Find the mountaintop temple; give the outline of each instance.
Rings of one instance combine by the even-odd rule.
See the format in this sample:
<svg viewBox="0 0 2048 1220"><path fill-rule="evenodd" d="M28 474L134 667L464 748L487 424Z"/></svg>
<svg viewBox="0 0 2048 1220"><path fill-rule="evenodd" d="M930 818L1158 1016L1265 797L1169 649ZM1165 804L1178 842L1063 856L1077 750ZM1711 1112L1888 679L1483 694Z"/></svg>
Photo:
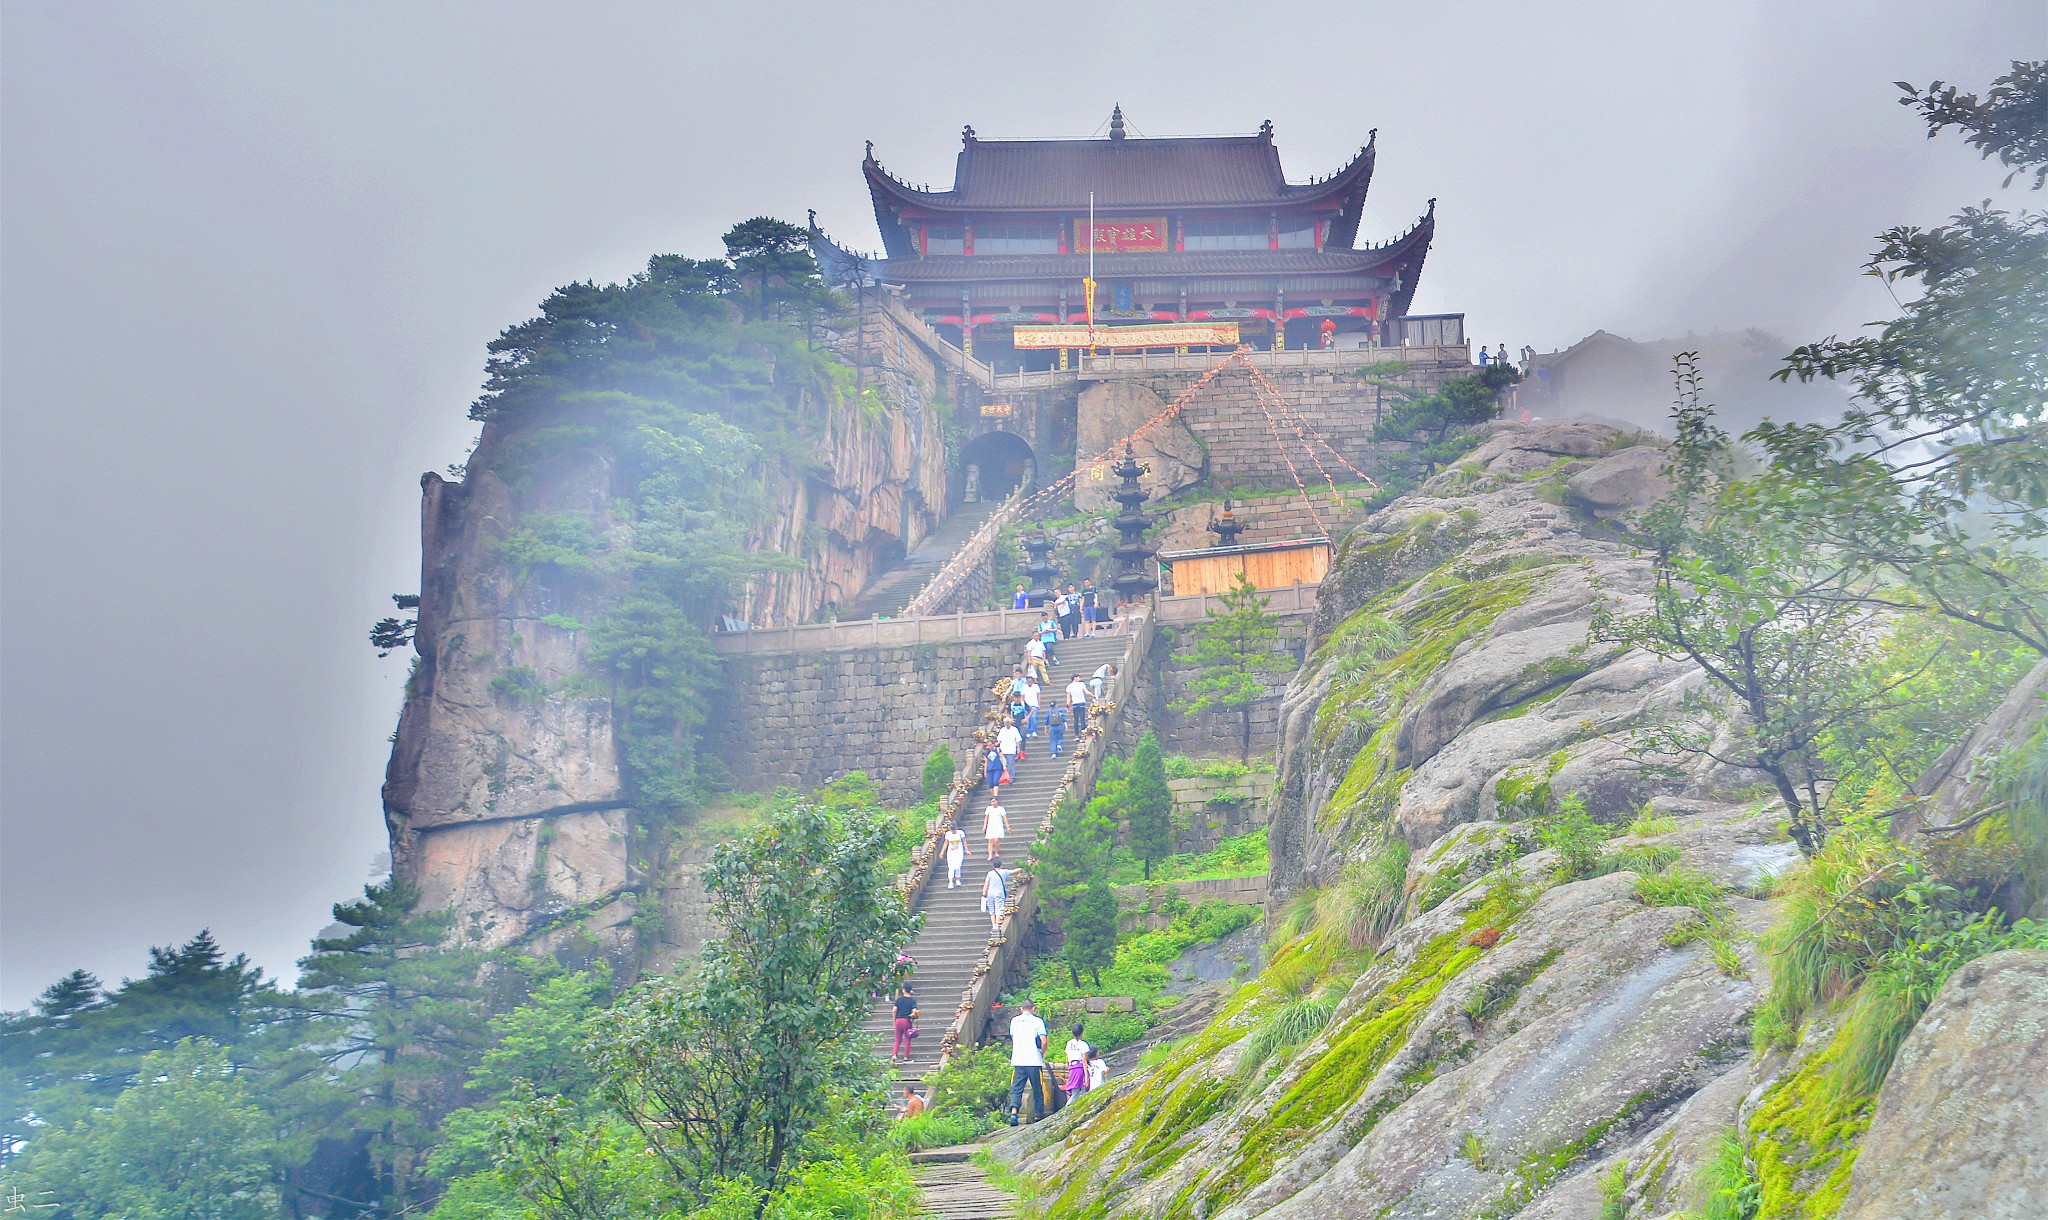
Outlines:
<svg viewBox="0 0 2048 1220"><path fill-rule="evenodd" d="M1375 159L1373 132L1349 162L1327 177L1297 183L1286 180L1270 121L1244 136L1148 138L1130 136L1119 106L1103 139L984 140L965 127L951 190L937 191L909 184L888 172L869 143L862 165L881 236L882 258L860 260L814 230L814 244L829 278L882 284L950 343L1001 370L1064 368L1067 351L1083 349L1131 351L1340 348L1446 340L1407 334L1428 321L1406 317L1434 231L1434 204L1402 234L1379 245L1356 246ZM1089 311L1091 248L1095 290Z"/></svg>

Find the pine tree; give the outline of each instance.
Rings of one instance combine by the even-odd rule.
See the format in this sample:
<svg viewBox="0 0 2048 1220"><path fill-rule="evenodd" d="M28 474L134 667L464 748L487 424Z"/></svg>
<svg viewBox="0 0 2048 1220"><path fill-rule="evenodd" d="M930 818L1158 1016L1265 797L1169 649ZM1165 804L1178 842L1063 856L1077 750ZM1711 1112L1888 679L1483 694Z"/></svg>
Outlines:
<svg viewBox="0 0 2048 1220"><path fill-rule="evenodd" d="M1130 850L1143 864L1145 877L1149 881L1153 863L1166 857L1172 850L1171 793L1167 785L1162 753L1155 733L1147 731L1141 738L1134 753L1122 796L1124 815L1128 825Z"/></svg>
<svg viewBox="0 0 2048 1220"><path fill-rule="evenodd" d="M1239 572L1231 589L1220 595L1224 608L1210 611L1205 621L1195 627L1190 657L1198 671L1188 684L1189 696L1173 703L1174 710L1192 716L1214 711L1237 712L1241 718L1240 760L1249 762L1252 734L1252 707L1268 695L1266 677L1292 669L1293 658L1275 647L1279 633L1279 622L1265 611L1267 603L1244 573Z"/></svg>
<svg viewBox="0 0 2048 1220"><path fill-rule="evenodd" d="M1101 970L1114 962L1116 942L1117 904L1105 876L1098 874L1084 888L1068 913L1066 921L1066 940L1063 953L1075 986L1079 986L1080 971L1087 971L1097 986L1101 986Z"/></svg>
<svg viewBox="0 0 2048 1220"><path fill-rule="evenodd" d="M1477 442L1470 428L1499 417L1502 409L1501 392L1521 379L1518 373L1508 364L1491 364L1475 375L1447 380L1434 394L1397 403L1375 425L1374 440L1391 440L1409 444L1409 460L1421 463L1428 474L1461 456Z"/></svg>
<svg viewBox="0 0 2048 1220"><path fill-rule="evenodd" d="M1033 849L1034 873L1039 889L1041 907L1049 918L1060 923L1086 886L1107 869L1114 836L1114 825L1101 798L1095 798L1082 807L1060 812L1044 839Z"/></svg>
<svg viewBox="0 0 2048 1220"><path fill-rule="evenodd" d="M404 1202L412 1173L431 1141L436 1120L452 1106L467 1066L488 1042L483 953L452 942L452 915L418 912L419 890L406 881L393 878L366 887L362 901L336 904L332 911L343 932L317 937L300 964L302 1015L314 1028L298 1037L299 1056L320 1060L342 1080L349 1108L341 1113L306 1113L302 1127L317 1126L321 1117L345 1129L373 1132L370 1150L380 1192L389 1200ZM315 1112L333 1095L279 1102ZM283 1067L280 1076L311 1074Z"/></svg>

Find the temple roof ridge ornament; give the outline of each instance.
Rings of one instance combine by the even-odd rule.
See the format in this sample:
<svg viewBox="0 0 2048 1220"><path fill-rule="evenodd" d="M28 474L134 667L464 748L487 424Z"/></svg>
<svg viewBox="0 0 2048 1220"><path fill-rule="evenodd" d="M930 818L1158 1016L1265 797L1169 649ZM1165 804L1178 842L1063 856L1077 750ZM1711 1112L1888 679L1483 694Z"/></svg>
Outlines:
<svg viewBox="0 0 2048 1220"><path fill-rule="evenodd" d="M1123 141L1127 136L1125 128L1125 120L1120 104L1114 104L1109 123L1108 138L1113 141Z"/></svg>

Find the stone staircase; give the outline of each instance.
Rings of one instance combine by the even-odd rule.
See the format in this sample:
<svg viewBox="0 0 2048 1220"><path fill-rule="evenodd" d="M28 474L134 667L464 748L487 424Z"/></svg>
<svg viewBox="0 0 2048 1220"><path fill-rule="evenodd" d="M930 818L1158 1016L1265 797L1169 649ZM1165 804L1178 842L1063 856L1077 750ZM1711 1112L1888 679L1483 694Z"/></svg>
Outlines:
<svg viewBox="0 0 2048 1220"><path fill-rule="evenodd" d="M967 544L975 532L999 507L999 501L985 501L962 505L896 567L881 575L858 594L841 613L841 620L856 620L878 615L886 618L896 616L947 560Z"/></svg>
<svg viewBox="0 0 2048 1220"><path fill-rule="evenodd" d="M926 921L910 953L918 963L911 980L921 1004L920 1031L909 1063L896 1065L901 1084L915 1083L937 1066L940 1040L987 950L992 931L989 916L980 909L980 888L987 871L982 834L990 790L982 785L967 799L957 822L968 835L968 858L960 888L948 889L943 859L936 864L916 902ZM1025 740L1025 758L1017 765L1013 782L1000 790L1011 826L1001 854L1005 868L1028 867L1032 848L1045 824L1048 808L1074 755L1053 759L1043 729L1039 736ZM1133 635L1127 630L1060 642L1057 652L1059 663L1051 668L1055 683L1046 696L1064 701L1064 685L1076 673L1085 678L1107 661L1128 669ZM884 1003L865 1022L886 1055L893 1043L893 1011ZM1068 747L1076 745L1070 725ZM972 709L977 723L981 706Z"/></svg>

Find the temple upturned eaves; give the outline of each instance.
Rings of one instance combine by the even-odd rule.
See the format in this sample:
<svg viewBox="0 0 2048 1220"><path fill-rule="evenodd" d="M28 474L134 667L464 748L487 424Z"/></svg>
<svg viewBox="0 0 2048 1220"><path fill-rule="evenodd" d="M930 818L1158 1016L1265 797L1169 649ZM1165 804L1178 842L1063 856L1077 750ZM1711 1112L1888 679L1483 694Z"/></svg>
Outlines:
<svg viewBox="0 0 2048 1220"><path fill-rule="evenodd" d="M1242 339L1258 348L1351 345L1379 341L1383 322L1406 315L1433 235L1435 203L1407 232L1379 246L1355 248L1375 158L1372 138L1334 175L1304 184L1286 181L1270 123L1248 137L1128 138L1119 109L1105 138L1077 140L984 140L965 128L951 190L918 189L888 173L869 148L863 162L886 257L870 267L873 277L901 292L906 304L951 340L1002 367L1047 367L1055 353L1014 347L1012 327L1082 321L1090 248L1090 199L1094 209L1095 322L1104 327L1146 322L1236 322Z"/></svg>

